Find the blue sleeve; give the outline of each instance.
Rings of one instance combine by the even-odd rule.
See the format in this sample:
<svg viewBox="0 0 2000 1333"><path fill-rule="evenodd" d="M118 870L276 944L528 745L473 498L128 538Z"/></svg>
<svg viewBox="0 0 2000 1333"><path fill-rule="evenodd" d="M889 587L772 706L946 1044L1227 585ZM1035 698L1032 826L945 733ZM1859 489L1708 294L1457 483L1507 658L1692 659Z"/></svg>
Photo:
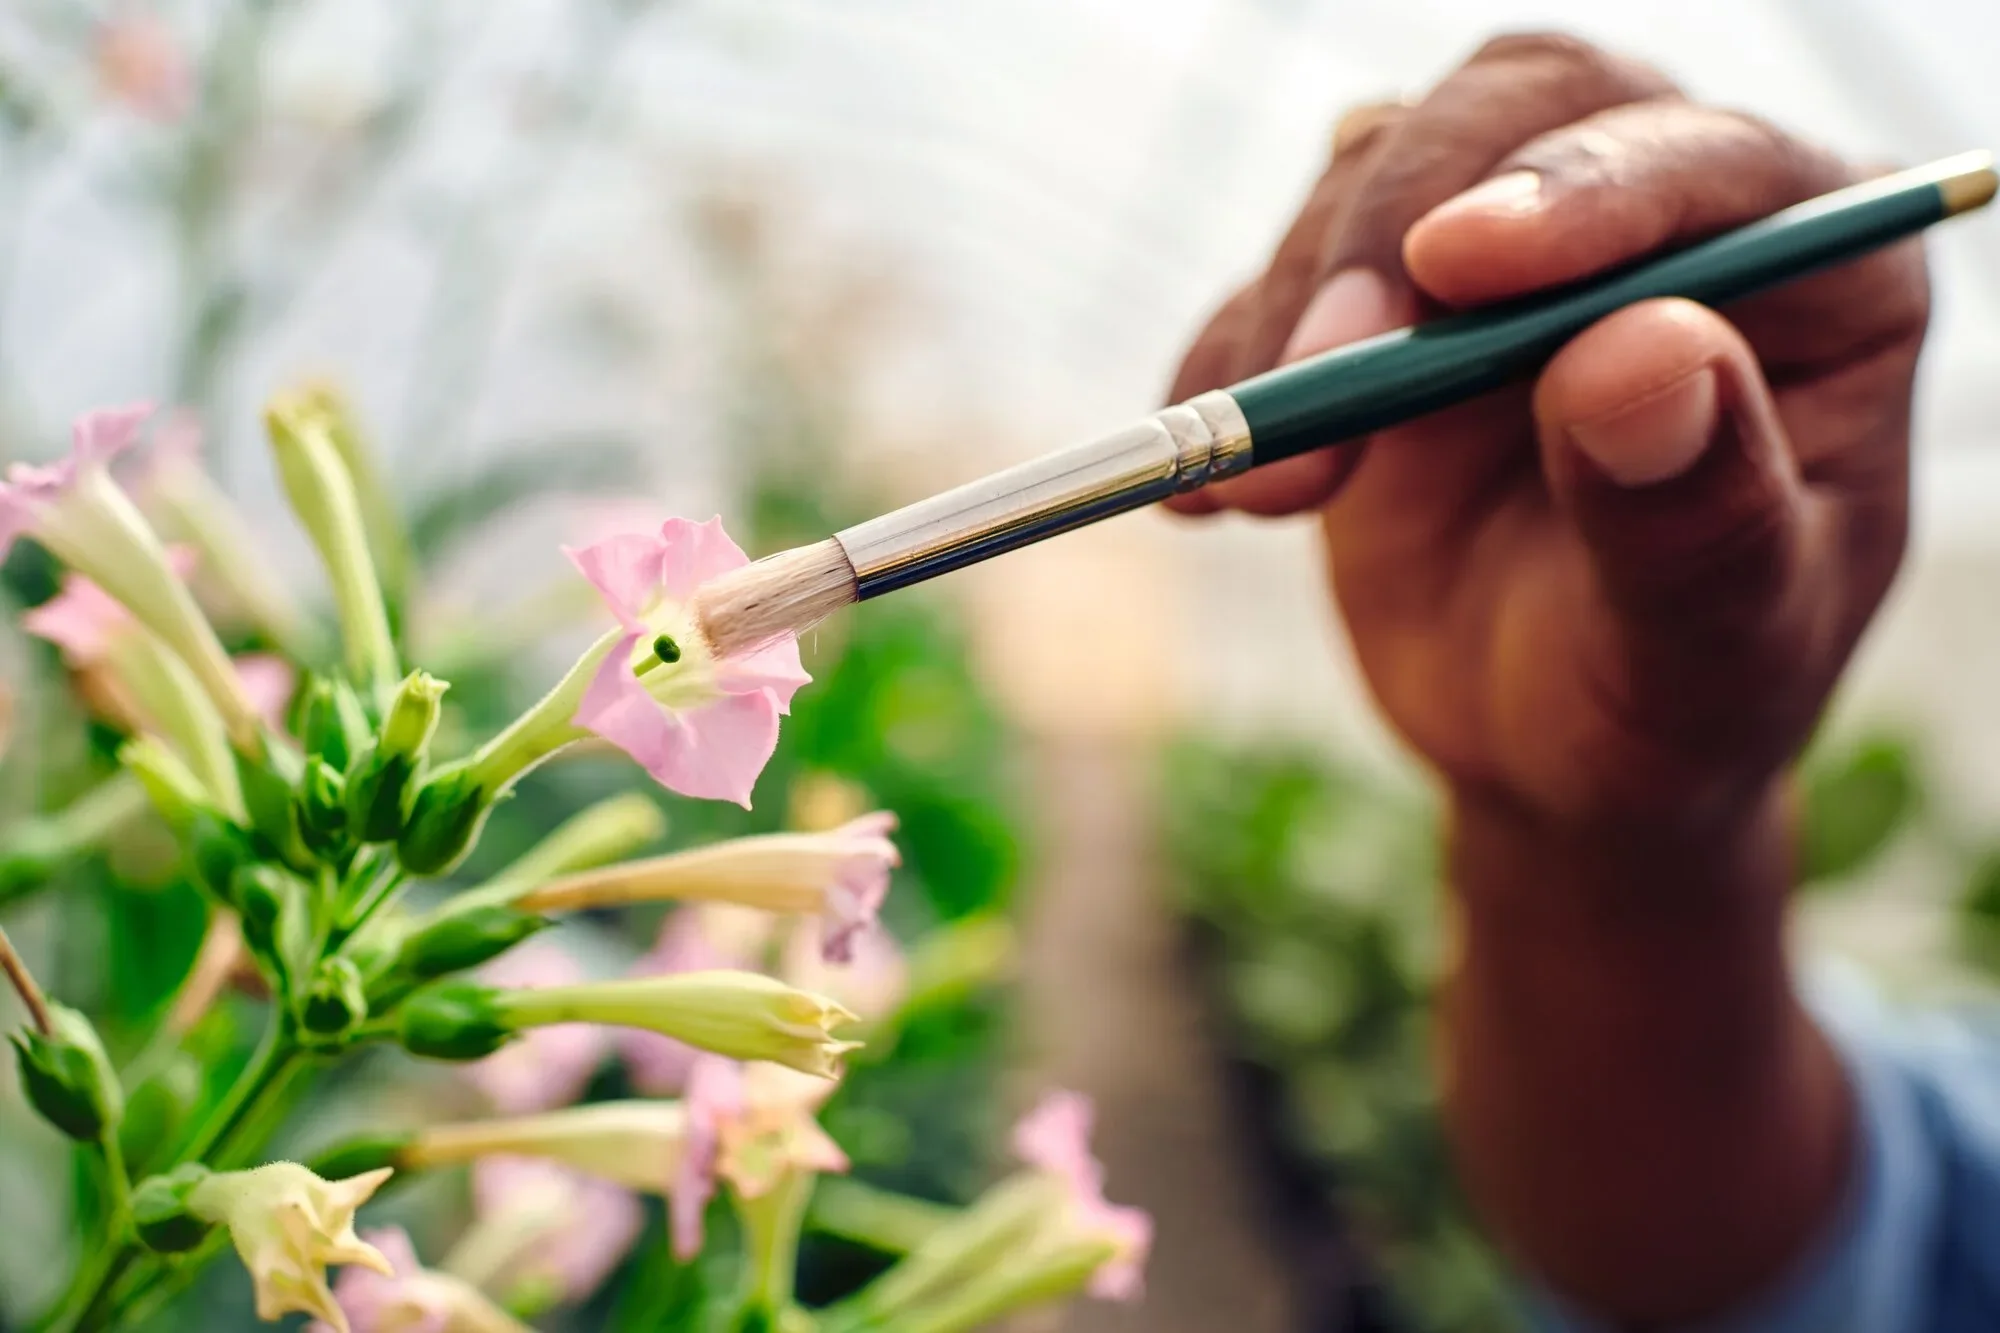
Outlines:
<svg viewBox="0 0 2000 1333"><path fill-rule="evenodd" d="M1661 1333L1962 1333L2000 1329L2000 1011L1896 1015L1852 975L1828 971L1809 987L1810 1003L1846 1062L1856 1092L1860 1130L1848 1196L1828 1231L1801 1265L1768 1293L1726 1318ZM1531 1327L1539 1333L1617 1333L1543 1292L1527 1297Z"/></svg>

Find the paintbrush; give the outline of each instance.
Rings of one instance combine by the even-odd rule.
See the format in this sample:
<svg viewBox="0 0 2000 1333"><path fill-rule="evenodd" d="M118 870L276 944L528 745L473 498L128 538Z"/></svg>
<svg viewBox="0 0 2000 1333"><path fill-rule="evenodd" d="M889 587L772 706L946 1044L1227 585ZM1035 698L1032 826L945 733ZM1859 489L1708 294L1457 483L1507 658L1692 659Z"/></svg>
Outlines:
<svg viewBox="0 0 2000 1333"><path fill-rule="evenodd" d="M1019 465L841 531L823 542L774 554L713 581L696 595L696 620L716 652L733 656L810 627L841 608L1253 468L1398 424L1480 395L1538 370L1566 342L1606 315L1643 300L1677 296L1716 306L1875 250L1992 200L1999 182L1991 153L1964 154L1830 193L1685 249L1586 282L1521 301L1382 334L1165 408L1114 434Z"/></svg>

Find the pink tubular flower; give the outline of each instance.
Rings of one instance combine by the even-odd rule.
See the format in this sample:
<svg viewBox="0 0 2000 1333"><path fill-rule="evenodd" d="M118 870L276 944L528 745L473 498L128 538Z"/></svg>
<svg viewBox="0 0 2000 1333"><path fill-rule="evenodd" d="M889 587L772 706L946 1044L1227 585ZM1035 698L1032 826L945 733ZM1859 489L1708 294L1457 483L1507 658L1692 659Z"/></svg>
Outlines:
<svg viewBox="0 0 2000 1333"><path fill-rule="evenodd" d="M257 745L259 725L235 670L155 533L109 475L107 463L132 444L151 409L144 405L85 413L74 421L72 456L47 466L12 465L0 487L0 556L21 535L31 535L76 574L89 580L151 631L182 661L219 715L232 743L245 751Z"/></svg>
<svg viewBox="0 0 2000 1333"><path fill-rule="evenodd" d="M554 1024L530 1029L496 1053L461 1067L465 1078L488 1096L497 1111L507 1115L521 1115L570 1104L582 1093L608 1052L605 1030L591 1024ZM529 940L482 969L480 979L498 987L536 989L583 981L582 970L565 950L548 940Z"/></svg>
<svg viewBox="0 0 2000 1333"><path fill-rule="evenodd" d="M806 931L795 931L786 944L778 972L782 979L797 988L826 995L869 1022L887 1019L898 1009L908 991L909 965L899 944L887 930L878 928L861 932L852 942L851 949L842 962L829 962L821 942Z"/></svg>
<svg viewBox="0 0 2000 1333"><path fill-rule="evenodd" d="M387 1275L352 1266L342 1269L333 1287L334 1296L353 1333L532 1333L523 1325L492 1303L472 1285L452 1275L424 1269L406 1232L399 1228L384 1228L369 1232L366 1238L388 1261L394 1272ZM310 1333L332 1333L327 1324L314 1324Z"/></svg>
<svg viewBox="0 0 2000 1333"><path fill-rule="evenodd" d="M95 56L100 81L109 93L139 113L157 121L173 122L185 115L193 98L193 79L185 53L167 26L153 14L127 13L107 21L98 31Z"/></svg>
<svg viewBox="0 0 2000 1333"><path fill-rule="evenodd" d="M481 1158L473 1167L472 1182L476 1226L516 1237L518 1245L507 1258L505 1281L511 1288L540 1283L548 1285L557 1304L583 1301L593 1295L630 1251L644 1226L644 1211L635 1194L617 1185L567 1168L555 1162L520 1156L498 1155Z"/></svg>
<svg viewBox="0 0 2000 1333"><path fill-rule="evenodd" d="M71 571L63 574L57 595L22 614L23 629L58 646L67 665L80 670L103 664L112 657L121 637L138 629L138 622L129 610L86 576ZM282 731L282 720L296 681L294 669L283 659L269 654L245 654L232 659L243 694L256 714L274 731ZM164 548L168 565L175 577L187 580L199 559L190 547L176 545Z"/></svg>
<svg viewBox="0 0 2000 1333"><path fill-rule="evenodd" d="M733 904L769 912L818 916L821 924L821 946L827 961L850 962L856 939L873 928L900 853L888 836L898 822L892 813L876 811L828 832L768 834L734 839L651 858L614 864L561 877L531 888L513 901L526 911L552 912L670 900Z"/></svg>
<svg viewBox="0 0 2000 1333"><path fill-rule="evenodd" d="M1116 1255L1097 1270L1088 1286L1091 1295L1104 1299L1130 1301L1143 1294L1143 1270L1152 1235L1152 1218L1142 1210L1110 1204L1103 1195L1104 1169L1090 1153L1088 1143L1095 1111L1089 1098L1073 1092L1055 1091L1017 1123L1012 1138L1013 1151L1021 1160L1060 1179L1066 1186L1077 1227L1102 1236L1116 1247Z"/></svg>
<svg viewBox="0 0 2000 1333"><path fill-rule="evenodd" d="M726 1181L741 1201L761 1198L788 1177L798 1173L845 1172L850 1159L816 1122L815 1114L834 1089L830 1082L765 1062L743 1064L706 1053L699 1055L688 1078L686 1145L671 1192L674 1253L684 1261L701 1249L703 1215L719 1180Z"/></svg>
<svg viewBox="0 0 2000 1333"><path fill-rule="evenodd" d="M282 733L285 728L285 719L297 682L296 671L287 660L274 654L250 653L236 656L233 660L251 706L273 733Z"/></svg>
<svg viewBox="0 0 2000 1333"><path fill-rule="evenodd" d="M687 1114L685 1146L670 1194L672 1244L674 1256L685 1263L702 1250L705 1212L715 1190L724 1124L742 1113L744 1097L740 1066L734 1061L703 1053L695 1061L688 1076L685 1104Z"/></svg>
<svg viewBox="0 0 2000 1333"><path fill-rule="evenodd" d="M775 749L780 721L797 689L810 681L791 636L738 659L713 658L694 621L688 601L701 584L750 562L716 519L703 524L670 518L655 535L624 534L566 552L600 594L624 631L597 669L574 714L574 722L626 751L660 783L689 797L731 800L748 808L756 779Z"/></svg>

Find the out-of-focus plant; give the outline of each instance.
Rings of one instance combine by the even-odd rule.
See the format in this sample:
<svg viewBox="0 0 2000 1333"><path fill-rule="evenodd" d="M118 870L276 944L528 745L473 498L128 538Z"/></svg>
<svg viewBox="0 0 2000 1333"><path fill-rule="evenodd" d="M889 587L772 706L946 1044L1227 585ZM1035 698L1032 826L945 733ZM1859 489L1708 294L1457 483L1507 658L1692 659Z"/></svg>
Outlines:
<svg viewBox="0 0 2000 1333"><path fill-rule="evenodd" d="M382 613L348 597L335 620L369 643L353 665L379 675L381 620L398 659L424 661L449 683L431 750L471 752L539 700L538 641L597 614L580 580L449 622L425 575L486 538L489 522L554 489L632 493L645 462L633 436L597 430L543 441L473 438L502 301L554 197L550 182L594 150L635 151L620 101L643 22L664 5L612 0L569 5L530 67L503 71L482 115L508 127L509 149L480 172L429 172L421 159L461 73L480 64L487 7L377 6L381 59L300 81L296 56L319 48L316 25L355 9L339 0L217 0L170 10L30 3L0 18L0 250L43 184L88 161L90 183L163 246L174 310L158 350L163 387L180 407L158 418L150 465L130 477L142 508L192 574L203 607L250 679L279 659L307 669L297 709L323 711L349 647L274 571L257 537L194 454L197 439L224 464L250 440L235 419L248 357L286 326L329 262L361 234L386 227L433 257L402 404L372 442L341 412L322 419L371 557ZM799 1297L812 1305L848 1298L981 1193L990 1179L1011 935L1005 920L1022 830L1010 790L1011 750L944 607L916 600L863 611L807 646L816 686L800 696L752 811L718 802L659 804L630 786L630 769L581 747L534 771L494 809L456 872L407 892L415 910L468 886L556 873L573 858L692 848L735 837L817 828L868 807L897 810L902 864L883 919L904 946L900 966L861 953L852 972L877 979L848 997L866 1041L816 1115L853 1168L819 1182L799 1244ZM137 715L105 661L22 661L3 795L26 815L0 841L0 906L54 991L89 1016L128 1085L121 1148L132 1166L169 1158L253 1054L270 984L243 956L118 753ZM822 535L876 501L830 485L842 416L837 367L803 374L801 362L861 347L851 311L831 312L811 349L795 313L764 306L755 227L736 209L711 227L733 357L721 452L734 463L742 534L759 551ZM710 1219L718 1239L694 1265L667 1264L664 1216L641 1210L642 1235L622 1257L580 1244L542 1328L654 1328L736 1286L727 1212ZM0 1255L0 1323L35 1309L66 1258L107 1226L99 1183L80 1155L65 1210L22 1183L61 1184L15 1098L0 1094L0 1211L23 1240ZM308 1158L328 1144L327 1125L403 1124L438 1112L505 1108L455 1081L428 1079L377 1052L319 1068L254 1127L278 1149ZM521 1223L501 1162L474 1169L472 1196L441 1179L381 1205L477 1275L505 1277L510 1251L496 1239ZM528 950L560 944L581 978L647 966L678 920L654 906L578 912ZM144 1311L150 1328L237 1326L246 1317L241 1276L173 1261L163 1286L200 1285L196 1295ZM612 320L623 343L592 348L649 378L660 354L643 292L624 282ZM22 608L46 605L62 586L62 564L22 541L6 564L6 592ZM659 1088L636 1061L596 1060L576 1095L618 1100ZM544 1236L574 1207L615 1220L631 1214L568 1178L542 1189ZM0 382L0 449L37 456L49 433ZM836 997L848 991L776 936L755 962ZM431 459L432 486L419 494L384 464ZM331 821L329 773L313 770L313 810ZM319 986L322 1009L353 999L344 974ZM331 550L331 573L354 589L350 555ZM354 785L381 794L380 764ZM291 471L325 472L324 449ZM515 1044L538 1049L560 1024Z"/></svg>
<svg viewBox="0 0 2000 1333"><path fill-rule="evenodd" d="M842 1233L896 1259L842 1299L808 1308L798 1288L801 1240L819 1179L852 1163L819 1118L854 1052L909 1040L924 1018L989 980L1004 946L977 920L932 932L907 956L880 930L899 822L829 772L801 791L796 828L634 858L661 830L657 807L614 794L491 872L459 877L494 812L531 771L593 746L624 752L669 792L751 808L794 694L811 681L790 638L733 659L709 651L687 607L700 583L748 562L717 520L620 530L568 553L612 623L552 686L502 727L448 750L437 739L449 682L409 663L390 626L377 564L402 536L364 519L355 477L360 434L338 396L319 387L275 398L265 416L287 496L327 575L337 632L323 635L303 613L287 626L339 645L325 662L229 654L185 580L192 561L164 545L115 472L151 413L142 407L80 417L71 456L49 467L15 467L0 490L0 539L29 539L65 568L57 591L23 619L58 648L100 724L123 735L111 784L136 783L165 829L207 926L165 1013L121 1044L50 988L0 931L0 974L25 1015L12 1040L25 1102L78 1152L92 1235L38 1327L56 1333L155 1326L181 1289L231 1246L250 1275L258 1318L307 1313L339 1333L439 1327L503 1330L596 1297L643 1233L643 1196L668 1201L670 1247L633 1266L615 1317L620 1326L946 1333L1081 1293L1136 1296L1151 1224L1104 1199L1086 1102L1059 1095L1020 1124L1013 1147L1023 1166L962 1208L942 1208L874 1191L850 1192L835 1211ZM368 1106L364 1123L302 1164L269 1153L289 1111L355 1060L395 1050L470 1068L493 1113L460 1116ZM475 1219L434 1269L402 1229L356 1230L357 1215L389 1181L469 1163L479 1172ZM580 915L676 905L653 951L607 978L536 936ZM138 813L100 789L29 854L71 854ZM197 1036L240 980L255 993L256 1046L243 1058ZM628 1095L589 1097L615 1045Z"/></svg>
<svg viewBox="0 0 2000 1333"><path fill-rule="evenodd" d="M1164 760L1163 789L1172 796L1163 836L1209 989L1227 1024L1234 1057L1276 1088L1275 1107L1258 1130L1272 1140L1285 1172L1320 1202L1295 1224L1343 1232L1381 1274L1401 1316L1424 1333L1496 1333L1521 1327L1515 1296L1499 1263L1480 1237L1453 1180L1438 1118L1429 1031L1441 960L1436 812L1429 799L1301 746L1189 740L1177 744ZM1870 736L1817 746L1802 769L1801 880L1816 892L1834 892L1872 865L1894 841L1913 832L1924 808L1910 748L1893 738Z"/></svg>

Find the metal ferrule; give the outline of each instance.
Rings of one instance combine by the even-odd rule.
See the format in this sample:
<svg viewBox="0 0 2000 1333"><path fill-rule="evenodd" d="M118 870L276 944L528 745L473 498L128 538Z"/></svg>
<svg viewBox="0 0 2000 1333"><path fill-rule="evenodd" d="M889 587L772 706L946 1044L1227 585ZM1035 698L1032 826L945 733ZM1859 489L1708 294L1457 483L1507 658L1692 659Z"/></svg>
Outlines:
<svg viewBox="0 0 2000 1333"><path fill-rule="evenodd" d="M859 597L863 599L930 578L1065 531L1187 491L1246 469L1251 463L1251 435L1243 414L1229 393L1217 390L1162 410L1117 433L1025 463L835 534L856 573Z"/></svg>

